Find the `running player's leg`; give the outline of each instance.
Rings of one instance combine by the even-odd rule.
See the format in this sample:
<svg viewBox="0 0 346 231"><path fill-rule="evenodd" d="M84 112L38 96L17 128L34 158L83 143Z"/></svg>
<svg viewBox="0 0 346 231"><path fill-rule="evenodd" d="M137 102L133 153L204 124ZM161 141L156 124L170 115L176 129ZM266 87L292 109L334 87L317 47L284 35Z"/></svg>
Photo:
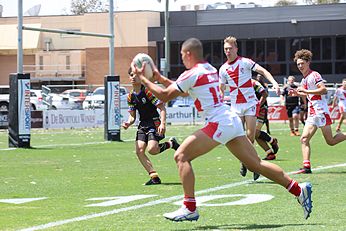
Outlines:
<svg viewBox="0 0 346 231"><path fill-rule="evenodd" d="M293 120L294 122L293 115L293 107L290 106L286 106L287 113L289 122L290 134L290 136L295 136L294 129L294 124Z"/></svg>
<svg viewBox="0 0 346 231"><path fill-rule="evenodd" d="M159 184L162 182L161 181L158 174L154 168L151 161L150 160L145 153L147 146L148 138L147 133L144 129L140 129L137 131L136 138L135 146L136 148L136 154L138 159L144 168L148 173L151 179L144 184L147 185Z"/></svg>
<svg viewBox="0 0 346 231"><path fill-rule="evenodd" d="M342 108L340 108L340 117L338 121L337 127L336 128L336 132L340 132L341 130L341 126L343 122L343 120L344 120L346 116L346 112L345 111L346 109Z"/></svg>
<svg viewBox="0 0 346 231"><path fill-rule="evenodd" d="M257 105L253 105L249 104L249 107L244 110L245 125L246 129L246 134L251 143L254 144L256 135L256 124L257 116L256 118ZM242 162L240 169L240 173L243 177L246 174L246 168ZM256 180L261 176L256 172L253 172L253 179ZM245 174L242 173L244 173L245 171Z"/></svg>
<svg viewBox="0 0 346 231"><path fill-rule="evenodd" d="M267 156L264 158L267 160L273 160L276 158L275 154L277 153L279 149L278 142L276 138L272 138L269 134L261 130L261 129L263 126L265 119L264 113L259 113L258 117L257 115L256 128L256 140L257 142L262 148L266 153ZM269 143L270 143L272 147L271 149L268 144Z"/></svg>
<svg viewBox="0 0 346 231"><path fill-rule="evenodd" d="M174 140L170 140L165 142L160 143L158 142L166 137L163 135L159 135L156 131L156 129L152 129L154 130L149 131L148 136L148 145L147 149L150 154L155 155L161 153L166 150L172 148L174 148L173 141ZM175 146L179 146L178 142ZM175 142L176 142L175 138L174 141Z"/></svg>
<svg viewBox="0 0 346 231"><path fill-rule="evenodd" d="M294 130L294 134L297 136L300 136L299 129L299 113L300 111L299 106L297 106L293 109L292 113L293 123Z"/></svg>
<svg viewBox="0 0 346 231"><path fill-rule="evenodd" d="M273 153L271 149L266 141L260 138L256 135L256 141L263 150L267 153ZM258 130L257 129L256 134L261 132Z"/></svg>
<svg viewBox="0 0 346 231"><path fill-rule="evenodd" d="M331 146L333 146L337 144L346 140L346 134L340 132L333 136L331 126L329 125L325 125L327 126L321 127L322 133L327 144Z"/></svg>
<svg viewBox="0 0 346 231"><path fill-rule="evenodd" d="M280 167L272 163L265 161L261 160L258 156L254 148L250 144L249 140L244 136L239 136L230 141L226 144L227 148L242 162L246 164L248 168L262 175L286 188L290 193L296 196L299 202L302 206L304 211L304 216L306 220L309 217L312 210L311 189L311 184L307 182L308 183L299 184L294 180L289 177Z"/></svg>
<svg viewBox="0 0 346 231"><path fill-rule="evenodd" d="M256 141L263 150L265 151L267 157L269 155L274 155L275 158L275 156L273 150L270 148L266 140L262 139L264 138L260 136L262 132L261 129L263 125L262 120L259 120L259 118L257 118L256 129L256 136L255 134ZM269 138L271 137L268 134ZM267 134L266 132L265 134Z"/></svg>
<svg viewBox="0 0 346 231"><path fill-rule="evenodd" d="M313 125L307 122L304 127L303 130L302 134L300 138L301 144L302 153L303 161L303 168L300 169L300 173L311 173L311 165L310 161L311 151L310 140L317 130L317 126L315 125Z"/></svg>
<svg viewBox="0 0 346 231"><path fill-rule="evenodd" d="M214 140L209 136L217 130L213 126L208 124L203 130L199 130L195 132L184 140L180 146L176 151L174 155L175 160L178 168L178 171L183 188L184 194L183 206L179 209L175 211L168 213L163 214L164 217L170 220L175 221L194 220L198 220L199 216L198 212L196 208L195 191L195 178L193 170L191 163L192 160L208 152L220 144L220 143ZM206 133L208 131L209 135ZM204 145L199 145L202 143Z"/></svg>
<svg viewBox="0 0 346 231"><path fill-rule="evenodd" d="M141 129L138 129L136 136L135 149L136 147L136 154L140 162L148 173L152 171L154 171L154 169L151 162L145 153L147 145L148 139L147 135L145 131Z"/></svg>
<svg viewBox="0 0 346 231"><path fill-rule="evenodd" d="M199 156L204 154L208 152L218 145L221 144L208 137L202 130L198 130L191 135L186 138L181 144L178 150L174 153L174 158L177 164L179 175L182 182L185 195L190 197L194 197L194 186L195 182L194 175L191 164L191 161Z"/></svg>
<svg viewBox="0 0 346 231"><path fill-rule="evenodd" d="M227 148L242 162L252 171L255 171L259 173L281 185L285 187L290 183L290 179L287 174L285 174L281 168L276 165L266 161L261 160L257 155L256 151L250 143L245 136L239 136L230 141L226 144Z"/></svg>

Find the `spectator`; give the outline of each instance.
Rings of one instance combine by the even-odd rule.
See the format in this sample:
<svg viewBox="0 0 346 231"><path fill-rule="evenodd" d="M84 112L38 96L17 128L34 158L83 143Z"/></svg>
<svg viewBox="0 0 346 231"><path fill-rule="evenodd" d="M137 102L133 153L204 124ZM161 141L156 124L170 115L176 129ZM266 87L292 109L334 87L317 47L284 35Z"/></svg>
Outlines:
<svg viewBox="0 0 346 231"><path fill-rule="evenodd" d="M287 82L286 86L285 86L281 95L281 100L284 101L286 108L289 121L290 135L293 136L300 136L299 129L299 114L300 110L299 103L299 96L292 96L288 93L291 91L298 88L298 86L295 82L295 77L293 76L289 76Z"/></svg>

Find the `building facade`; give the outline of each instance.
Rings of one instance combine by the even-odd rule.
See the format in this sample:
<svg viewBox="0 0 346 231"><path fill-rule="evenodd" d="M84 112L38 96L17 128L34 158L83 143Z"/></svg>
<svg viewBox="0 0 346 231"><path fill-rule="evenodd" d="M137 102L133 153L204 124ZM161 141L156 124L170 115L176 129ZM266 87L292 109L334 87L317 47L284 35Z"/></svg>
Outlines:
<svg viewBox="0 0 346 231"><path fill-rule="evenodd" d="M170 12L170 68L169 77L174 79L185 69L180 57L180 48L183 41L191 37L199 38L203 42L205 58L218 68L226 61L223 51L223 39L230 35L238 37L239 55L251 58L268 69L281 84L288 75L296 75L297 79L301 78L300 74L293 61L295 51L304 48L309 49L314 53L312 68L320 72L328 82L339 82L346 77L346 4L331 4L303 6L239 8ZM24 61L24 72L31 73L31 80L33 88L38 88L42 85L69 85L73 84L92 85L102 85L109 70L109 40L104 38L23 30ZM133 57L140 52L148 53L153 58L160 69L160 61L164 56L164 12L138 11L136 12L115 12L114 17L115 45L115 74L120 76L121 84L128 84L127 71ZM108 13L89 13L82 15L37 16L24 17L24 25L32 27L109 34ZM17 17L0 17L0 85L7 85L9 81L9 74L16 72L17 50Z"/></svg>
<svg viewBox="0 0 346 231"><path fill-rule="evenodd" d="M239 55L251 58L269 70L277 80L282 83L285 77L295 74L300 80L301 76L293 60L294 54L299 49L310 49L313 53L312 68L321 73L328 82L339 82L346 77L346 4L298 6L234 9L170 12L170 64L170 76L175 79L184 69L180 56L180 48L183 41L188 38L193 37L199 38L203 44L205 58L218 68L226 61L223 49L223 41L225 37L232 35L238 38ZM164 43L161 39L164 35L164 17L162 13L160 27L149 27L149 40L157 42L157 59L164 57Z"/></svg>
<svg viewBox="0 0 346 231"><path fill-rule="evenodd" d="M69 85L73 84L94 85L103 85L105 76L109 74L109 39L96 37L67 34L61 34L23 30L24 66L24 72L31 74L31 80L32 86L38 88L42 85ZM147 28L151 26L158 26L160 21L160 16L159 12L142 11L136 12L120 12L114 14L115 52L115 74L120 75L121 83L128 83L127 72L133 57L140 52L149 53L155 60L156 50L156 43L148 41L148 32ZM46 16L24 17L24 26L42 28L109 34L109 13L89 13L82 15ZM9 82L9 73L16 73L17 51L17 17L8 17L0 19L0 70L0 85L7 85Z"/></svg>

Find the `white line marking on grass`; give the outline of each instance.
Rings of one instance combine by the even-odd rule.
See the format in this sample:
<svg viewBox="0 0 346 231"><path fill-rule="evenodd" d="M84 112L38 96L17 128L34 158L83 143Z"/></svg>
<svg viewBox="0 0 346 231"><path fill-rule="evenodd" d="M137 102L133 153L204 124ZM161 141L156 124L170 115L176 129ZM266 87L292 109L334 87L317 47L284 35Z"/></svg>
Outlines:
<svg viewBox="0 0 346 231"><path fill-rule="evenodd" d="M22 229L19 231L32 231L45 229L54 227L59 226L70 223L87 220L95 218L102 217L128 211L139 209L145 207L152 206L164 203L167 203L182 199L184 196L174 196L170 197L153 201L142 204L113 210L100 213L96 213L73 218L49 223L31 227L29 228ZM247 180L238 182L216 187L198 191L197 190L196 195L213 192L221 190L239 186L247 184L253 182L253 180ZM335 168L340 167L346 167L346 163L341 163L343 164L339 164L315 168L311 170L315 171L319 171L327 169ZM288 173L290 175L294 174L297 171ZM260 177L260 179L267 179L264 177Z"/></svg>
<svg viewBox="0 0 346 231"><path fill-rule="evenodd" d="M94 145L95 144L102 144L113 143L115 142L107 141L102 141L98 142L89 142L81 143L63 144L53 144L43 145L39 145L31 146L34 148L38 148L55 147L73 146ZM18 148L2 148L4 149L0 149L0 151L4 151L15 150ZM125 142L131 142L136 140L134 139L127 139L125 140L121 140Z"/></svg>
<svg viewBox="0 0 346 231"><path fill-rule="evenodd" d="M82 143L66 144L55 144L43 145L39 145L31 146L34 148L39 148L54 147L58 147L71 146L75 146L90 145L99 144L112 143L109 141L102 141L98 142L88 142ZM0 149L0 151L16 150L18 148L6 148L4 149Z"/></svg>

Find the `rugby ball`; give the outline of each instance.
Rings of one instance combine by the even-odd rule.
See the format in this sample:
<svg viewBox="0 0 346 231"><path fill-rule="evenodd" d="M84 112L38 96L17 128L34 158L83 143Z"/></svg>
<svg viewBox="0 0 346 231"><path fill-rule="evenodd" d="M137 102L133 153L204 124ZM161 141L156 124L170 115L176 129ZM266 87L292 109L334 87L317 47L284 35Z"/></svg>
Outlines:
<svg viewBox="0 0 346 231"><path fill-rule="evenodd" d="M153 81L153 73L154 63L151 57L148 55L144 53L139 53L133 58L133 62L136 67L140 69L141 68L142 68L144 62L146 63L145 67L143 71L143 75L148 79L151 81Z"/></svg>

